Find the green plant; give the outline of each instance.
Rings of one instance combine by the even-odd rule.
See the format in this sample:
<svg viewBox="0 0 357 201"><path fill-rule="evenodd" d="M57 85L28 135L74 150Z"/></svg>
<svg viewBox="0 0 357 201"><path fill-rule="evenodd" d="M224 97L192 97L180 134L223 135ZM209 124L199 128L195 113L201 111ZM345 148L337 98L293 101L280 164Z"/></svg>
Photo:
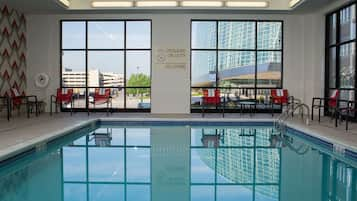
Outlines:
<svg viewBox="0 0 357 201"><path fill-rule="evenodd" d="M263 97L265 96L261 95L258 97L258 101L261 103L263 103L265 98Z"/></svg>
<svg viewBox="0 0 357 201"><path fill-rule="evenodd" d="M129 87L137 87L135 86L145 87L150 86L150 77L142 73L138 73L140 74L132 74L129 79L127 85ZM149 89L145 88L128 88L126 92L131 95L135 96L140 95L147 94L149 93Z"/></svg>

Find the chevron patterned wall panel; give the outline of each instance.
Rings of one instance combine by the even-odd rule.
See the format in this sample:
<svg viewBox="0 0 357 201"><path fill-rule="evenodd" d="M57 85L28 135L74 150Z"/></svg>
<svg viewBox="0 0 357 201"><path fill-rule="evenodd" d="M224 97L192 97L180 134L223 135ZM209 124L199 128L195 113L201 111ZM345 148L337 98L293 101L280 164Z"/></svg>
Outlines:
<svg viewBox="0 0 357 201"><path fill-rule="evenodd" d="M25 94L26 86L26 21L25 16L14 9L10 9L5 5L1 6L0 21L0 96L10 95L10 88L17 88L21 94Z"/></svg>

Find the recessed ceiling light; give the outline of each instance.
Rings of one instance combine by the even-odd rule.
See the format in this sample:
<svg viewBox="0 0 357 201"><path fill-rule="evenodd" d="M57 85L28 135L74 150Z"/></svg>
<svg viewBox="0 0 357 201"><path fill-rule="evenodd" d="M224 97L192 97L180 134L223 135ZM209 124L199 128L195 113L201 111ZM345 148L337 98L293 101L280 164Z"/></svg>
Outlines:
<svg viewBox="0 0 357 201"><path fill-rule="evenodd" d="M290 0L289 4L290 8L292 8L296 6L300 1L301 3L301 0Z"/></svg>
<svg viewBox="0 0 357 201"><path fill-rule="evenodd" d="M133 7L133 1L93 1L92 3L92 7L99 8L107 8L124 7Z"/></svg>
<svg viewBox="0 0 357 201"><path fill-rule="evenodd" d="M182 1L181 4L181 6L186 7L221 7L223 6L223 2L221 1Z"/></svg>
<svg viewBox="0 0 357 201"><path fill-rule="evenodd" d="M177 1L137 1L136 4L137 7L177 7L178 5Z"/></svg>
<svg viewBox="0 0 357 201"><path fill-rule="evenodd" d="M227 7L235 7L252 8L264 8L269 6L268 2L264 1L227 1L226 4Z"/></svg>
<svg viewBox="0 0 357 201"><path fill-rule="evenodd" d="M69 0L56 0L60 5L66 8L69 8L70 4Z"/></svg>

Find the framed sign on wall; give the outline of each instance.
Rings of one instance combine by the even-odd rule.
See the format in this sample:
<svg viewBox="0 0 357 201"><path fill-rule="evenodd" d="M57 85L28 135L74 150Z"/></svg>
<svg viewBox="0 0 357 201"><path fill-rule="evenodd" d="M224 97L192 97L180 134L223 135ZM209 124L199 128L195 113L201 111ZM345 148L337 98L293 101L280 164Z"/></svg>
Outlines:
<svg viewBox="0 0 357 201"><path fill-rule="evenodd" d="M158 66L164 68L180 68L184 69L187 67L188 55L188 50L179 48L159 48L155 50L154 51L154 62L155 66Z"/></svg>

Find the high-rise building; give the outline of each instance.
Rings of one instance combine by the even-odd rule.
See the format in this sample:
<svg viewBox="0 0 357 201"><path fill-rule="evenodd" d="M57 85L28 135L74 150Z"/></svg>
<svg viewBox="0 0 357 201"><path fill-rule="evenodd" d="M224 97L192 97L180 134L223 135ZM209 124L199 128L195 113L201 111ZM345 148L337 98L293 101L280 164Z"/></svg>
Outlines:
<svg viewBox="0 0 357 201"><path fill-rule="evenodd" d="M255 22L220 22L218 29L218 49L230 49L255 50ZM259 22L257 32L257 49L281 49L282 39L282 23L278 22ZM247 66L255 64L255 53L247 51L235 52L220 52L218 58L218 70L222 70L239 67ZM277 63L281 62L280 57L272 52L265 51L263 52L259 52L257 56L257 65L272 63ZM211 36L215 34L217 29L212 25L208 27L206 36ZM214 58L209 58L209 70L215 69L216 64ZM209 37L209 43L215 43L215 37ZM216 55L210 55L211 57Z"/></svg>
<svg viewBox="0 0 357 201"><path fill-rule="evenodd" d="M235 87L254 87L255 71L258 75L258 86L263 87L279 87L281 79L282 57L282 22L263 22L241 21L237 22L219 21L218 25L212 22L199 22L193 25L192 29L193 43L192 45L194 49L208 49L204 51L194 51L192 67L193 83L194 86L215 86L217 72L219 81L228 81L228 86ZM217 50L218 54L210 50Z"/></svg>
<svg viewBox="0 0 357 201"><path fill-rule="evenodd" d="M207 166L213 170L216 168L217 175L219 176L218 182L222 182L222 178L227 183L250 183L255 185L258 184L260 188L255 188L255 192L268 197L272 200L278 200L279 185L280 178L279 174L280 168L280 159L279 150L276 148L271 148L269 139L270 137L271 128L259 128L254 129L250 128L234 129L226 129L222 132L211 132L214 133L220 133L221 137L220 142L220 147L230 147L234 146L247 147L249 148L217 148L217 156L214 149L199 149L197 151L201 159ZM203 134L208 132L206 129L193 129L193 133L196 138L200 138ZM252 186L250 185L245 186L251 190L252 190ZM194 132L202 132L202 135L198 134ZM201 141L201 139L196 139L196 141ZM260 148L253 148L257 146Z"/></svg>

